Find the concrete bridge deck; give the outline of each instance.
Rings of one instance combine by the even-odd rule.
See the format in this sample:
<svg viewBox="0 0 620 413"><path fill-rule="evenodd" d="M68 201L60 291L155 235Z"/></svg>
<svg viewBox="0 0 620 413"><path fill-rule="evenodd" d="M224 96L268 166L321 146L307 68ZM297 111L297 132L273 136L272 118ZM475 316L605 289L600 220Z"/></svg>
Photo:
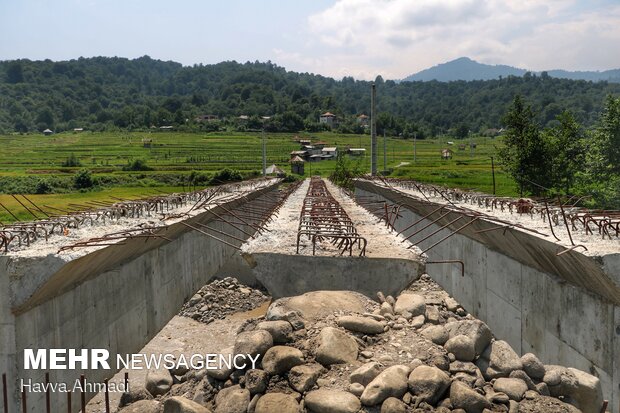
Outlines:
<svg viewBox="0 0 620 413"><path fill-rule="evenodd" d="M249 277L266 287L274 297L287 296L320 289L355 290L370 296L379 291L395 295L424 272L425 258L402 237L395 234L416 222L417 236L411 239L423 250L428 249L428 273L470 313L488 323L498 338L508 341L518 353L534 352L546 363L571 366L600 377L606 399L612 400L614 411L618 410L620 382L620 291L618 287L620 254L593 256L571 251L556 255L566 247L513 228L502 231L492 230L497 224L480 217L455 233L462 226L450 223L457 218L470 221L458 211L449 211L438 220L425 217L442 206L367 180L356 181L356 196L400 207L398 218L390 222L394 230L328 183L328 187L357 228L358 233L369 240L365 257L342 256L328 244L320 244L314 257L306 239L299 255L294 252L301 200L306 191L304 184L293 193L264 228L252 224L255 220L264 221L265 205L276 199L277 181L268 182L248 189L189 215L180 215L146 238L128 237L114 245L90 247L60 255L41 248L41 254L27 254L23 249L0 257L0 373L8 373L10 389L10 411L19 411L18 377L43 381L43 372L23 370L22 349L27 348L108 348L113 356L139 351L179 310L181 305L233 258L244 267ZM71 370L52 371L50 381L72 383L82 372ZM101 381L112 376L114 371L84 371L90 380ZM43 395L33 395L28 411L40 411ZM66 405L66 400L56 394L52 403L60 410ZM235 253L243 240L251 239L240 254ZM79 399L73 398L73 411L79 411Z"/></svg>

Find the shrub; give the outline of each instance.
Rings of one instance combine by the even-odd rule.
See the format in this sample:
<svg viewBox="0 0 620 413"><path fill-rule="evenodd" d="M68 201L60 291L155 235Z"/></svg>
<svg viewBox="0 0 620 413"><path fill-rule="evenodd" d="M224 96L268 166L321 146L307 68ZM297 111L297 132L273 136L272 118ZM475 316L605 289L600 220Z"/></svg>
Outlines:
<svg viewBox="0 0 620 413"><path fill-rule="evenodd" d="M296 182L304 178L291 174L285 174L283 181L285 183L289 183Z"/></svg>
<svg viewBox="0 0 620 413"><path fill-rule="evenodd" d="M89 170L84 169L75 174L74 179L74 187L77 189L88 189L94 187L94 180Z"/></svg>
<svg viewBox="0 0 620 413"><path fill-rule="evenodd" d="M63 167L77 167L81 166L81 163L77 157L73 154L71 154L62 164Z"/></svg>
<svg viewBox="0 0 620 413"><path fill-rule="evenodd" d="M149 167L146 162L146 161L141 159L137 159L122 168L125 171L150 171L154 169L150 167Z"/></svg>
<svg viewBox="0 0 620 413"><path fill-rule="evenodd" d="M211 179L209 184L220 184L228 182L240 181L243 180L243 176L239 171L226 168L215 173Z"/></svg>
<svg viewBox="0 0 620 413"><path fill-rule="evenodd" d="M45 180L40 180L37 184L35 189L35 193L38 194L47 194L53 192L53 189L49 182Z"/></svg>

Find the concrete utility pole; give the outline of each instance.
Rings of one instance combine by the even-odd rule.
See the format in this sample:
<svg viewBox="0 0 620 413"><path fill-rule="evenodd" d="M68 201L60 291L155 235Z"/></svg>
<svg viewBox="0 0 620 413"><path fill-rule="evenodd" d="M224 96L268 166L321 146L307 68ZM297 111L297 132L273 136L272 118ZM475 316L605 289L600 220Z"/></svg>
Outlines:
<svg viewBox="0 0 620 413"><path fill-rule="evenodd" d="M413 145L414 154L413 158L414 164L416 164L417 152L416 146L417 136L417 132L414 132L414 136Z"/></svg>
<svg viewBox="0 0 620 413"><path fill-rule="evenodd" d="M373 83L371 86L371 175L376 177L377 171L377 146L376 123L376 85Z"/></svg>
<svg viewBox="0 0 620 413"><path fill-rule="evenodd" d="M266 162L266 142L264 129L263 128L262 135L262 168L263 176L266 176L266 167L267 169Z"/></svg>

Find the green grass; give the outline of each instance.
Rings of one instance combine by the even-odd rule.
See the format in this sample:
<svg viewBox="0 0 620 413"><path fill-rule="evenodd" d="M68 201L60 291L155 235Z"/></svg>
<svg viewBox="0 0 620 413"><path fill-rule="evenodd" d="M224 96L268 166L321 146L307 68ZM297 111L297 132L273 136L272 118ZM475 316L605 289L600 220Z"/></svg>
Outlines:
<svg viewBox="0 0 620 413"><path fill-rule="evenodd" d="M158 187L157 190L151 188L129 187L116 187L84 192L79 192L60 194L30 195L26 195L28 199L45 211L54 213L60 213L56 208L67 212L79 208L84 209L90 206L87 202L94 201L108 201L113 202L119 199L130 200L148 196L159 195L163 192L169 193L181 191L182 187ZM29 221L34 219L33 215L20 204L13 196L9 195L0 194L0 203L10 210L20 221ZM18 200L25 205L38 217L44 218L44 214L39 211L31 204L21 196L17 196ZM0 207L0 222L6 223L16 221L4 208Z"/></svg>
<svg viewBox="0 0 620 413"><path fill-rule="evenodd" d="M83 133L65 133L47 136L37 134L0 136L0 178L41 177L69 177L82 167L91 170L95 176L119 177L133 177L133 184L85 192L29 196L34 202L61 208L79 201L109 199L110 195L120 198L133 198L156 193L155 189L166 192L183 190L179 187L160 186L148 177L185 174L195 171L210 174L227 167L246 173L262 170L261 134L231 132L209 133L146 132L118 133ZM460 141L446 137L442 139L418 140L416 162L413 162L413 141L391 138L386 140L387 169L392 171L391 176L492 193L491 156L495 156L500 141L487 138L473 138L478 146L471 155L469 149L459 150ZM326 132L315 134L298 133L298 138L311 138L327 142L329 146L366 148L367 154L359 158L350 158L351 163L359 162L363 171L370 171L370 137L366 135L349 135ZM267 165L275 164L290 173L289 152L300 149L294 134L266 134ZM516 195L516 187L513 181L496 166L497 195ZM305 174L328 176L335 167L335 160L305 163ZM9 196L0 194L0 201L21 218L28 218L28 213ZM154 170L137 172L123 171L122 167L136 159L143 159ZM378 168L384 170L384 141L380 136L378 148ZM81 167L65 168L61 166L73 154L81 163ZM452 160L441 160L441 148L450 148L455 152ZM8 214L0 209L0 221L10 220ZM145 147L143 140L152 140L151 147ZM410 164L396 167L406 161ZM449 140L455 144L447 146Z"/></svg>

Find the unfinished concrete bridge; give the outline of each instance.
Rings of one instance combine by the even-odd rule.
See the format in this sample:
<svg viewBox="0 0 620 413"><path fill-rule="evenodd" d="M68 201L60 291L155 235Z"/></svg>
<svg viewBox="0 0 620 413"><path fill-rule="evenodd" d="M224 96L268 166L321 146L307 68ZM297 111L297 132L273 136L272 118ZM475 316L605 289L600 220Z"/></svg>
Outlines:
<svg viewBox="0 0 620 413"><path fill-rule="evenodd" d="M138 352L179 310L185 301L226 266L233 268L244 281L262 284L275 299L317 290L355 290L371 297L378 291L396 295L426 271L474 316L486 322L497 337L507 341L519 353L535 352L544 363L576 367L600 379L603 394L617 412L620 401L620 252L616 222L608 219L601 234L566 226L555 209L542 210L540 217L530 208L524 223L515 205L501 201L463 196L407 182L361 179L355 181L355 194L347 194L329 182L318 179L307 180L282 190L280 180L268 179L136 202L124 202L93 210L3 228L0 274L0 373L5 374L9 412L21 412L23 396L19 389L19 379L47 380L43 371L23 370L23 348L107 348L112 356ZM100 383L116 372L99 370L50 370L49 381L71 383L82 374ZM65 395L51 395L54 411L80 411L82 401L76 394L69 405ZM41 412L46 403L44 394L28 394L27 411Z"/></svg>

